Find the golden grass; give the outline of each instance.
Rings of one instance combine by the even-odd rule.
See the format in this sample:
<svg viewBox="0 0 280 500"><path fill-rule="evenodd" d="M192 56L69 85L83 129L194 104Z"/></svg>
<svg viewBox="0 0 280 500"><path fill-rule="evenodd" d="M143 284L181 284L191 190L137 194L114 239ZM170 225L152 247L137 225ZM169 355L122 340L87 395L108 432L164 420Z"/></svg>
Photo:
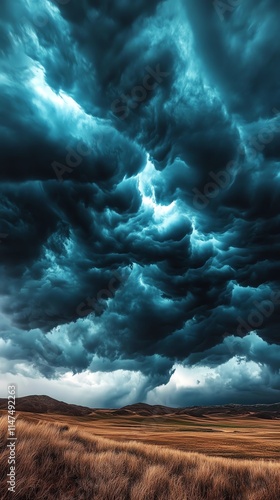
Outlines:
<svg viewBox="0 0 280 500"><path fill-rule="evenodd" d="M18 420L17 425L16 472L16 493L12 495L14 500L47 500L55 498L57 500L278 500L280 496L280 468L278 463L260 461L234 460L225 458L209 457L200 454L177 451L137 442L118 442L95 436L86 431L78 431L77 428L42 422L35 423ZM7 491L8 450L6 446L7 418L0 418L0 484L1 500L9 500L11 496Z"/></svg>
<svg viewBox="0 0 280 500"><path fill-rule="evenodd" d="M63 425L77 426L79 430L88 432L97 436L104 437L117 441L138 441L147 444L154 444L178 450L190 452L194 451L211 456L242 459L263 459L280 461L280 420L275 420L251 418L219 417L203 418L180 416L175 418L171 416L161 417L141 417L136 415L127 417L102 414L76 417L66 415L44 414L25 412L17 412L18 418L35 423L41 421L56 423ZM7 415L3 410L2 414Z"/></svg>

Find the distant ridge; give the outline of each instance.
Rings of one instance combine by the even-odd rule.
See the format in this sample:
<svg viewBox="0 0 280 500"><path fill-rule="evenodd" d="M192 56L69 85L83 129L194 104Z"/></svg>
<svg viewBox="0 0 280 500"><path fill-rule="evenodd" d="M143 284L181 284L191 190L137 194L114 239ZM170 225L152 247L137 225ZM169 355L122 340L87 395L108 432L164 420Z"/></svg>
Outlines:
<svg viewBox="0 0 280 500"><path fill-rule="evenodd" d="M125 406L119 409L95 409L78 405L65 403L57 400L45 395L34 395L30 396L22 397L16 399L16 411L30 412L35 413L56 414L74 416L101 415L105 413L114 416L144 416L144 417L176 415L181 416L183 415L204 418L210 417L229 417L273 419L280 419L280 403L268 404L244 405L235 404L204 406L197 406L178 408L174 408L161 405L151 405L141 402L134 404ZM0 410L7 410L7 399L0 399Z"/></svg>
<svg viewBox="0 0 280 500"><path fill-rule="evenodd" d="M88 415L94 411L89 408L77 405L70 404L57 400L45 395L33 395L24 397L16 398L16 411L22 411L36 413L48 413L65 415L74 416L83 416ZM4 410L7 409L7 399L2 398L0 401L0 410Z"/></svg>
<svg viewBox="0 0 280 500"><path fill-rule="evenodd" d="M280 403L268 404L244 405L234 404L205 406L195 406L191 407L175 408L158 405L150 405L143 403L137 403L115 410L111 410L111 412L117 415L131 415L133 414L145 416L170 415L187 415L197 417L217 416L245 417L269 419L276 419L280 418Z"/></svg>
<svg viewBox="0 0 280 500"><path fill-rule="evenodd" d="M144 403L135 403L137 404L128 405L116 410L111 411L118 415L132 414L136 414L145 416L146 415L164 415L171 414L177 412L178 408L173 408L160 405L151 405Z"/></svg>

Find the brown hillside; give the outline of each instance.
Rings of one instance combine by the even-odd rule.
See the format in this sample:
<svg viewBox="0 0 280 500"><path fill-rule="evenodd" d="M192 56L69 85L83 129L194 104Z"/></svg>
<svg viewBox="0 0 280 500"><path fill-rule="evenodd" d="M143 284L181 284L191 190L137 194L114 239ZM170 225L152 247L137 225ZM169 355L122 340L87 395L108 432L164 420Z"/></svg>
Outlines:
<svg viewBox="0 0 280 500"><path fill-rule="evenodd" d="M58 401L48 396L43 395L38 396L34 395L35 396L29 396L18 398L16 400L16 411L22 411L36 413L50 413L63 415L80 416L88 415L94 411L89 408L81 406L70 404L60 401ZM7 399L0 399L0 410L3 410L7 409Z"/></svg>

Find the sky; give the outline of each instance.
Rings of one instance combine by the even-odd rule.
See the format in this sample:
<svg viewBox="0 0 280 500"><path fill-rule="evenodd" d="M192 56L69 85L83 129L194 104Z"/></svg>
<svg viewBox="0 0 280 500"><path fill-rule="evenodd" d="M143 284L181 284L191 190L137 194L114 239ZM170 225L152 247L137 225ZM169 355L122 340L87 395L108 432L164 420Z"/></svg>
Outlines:
<svg viewBox="0 0 280 500"><path fill-rule="evenodd" d="M96 407L119 407L139 401L172 406L210 405L232 403L272 403L280 400L280 265L280 199L280 44L279 23L280 5L278 0L213 0L47 0L0 1L0 106L1 112L0 233L0 397L7 396L7 383L16 383L18 396L43 393L67 402Z"/></svg>

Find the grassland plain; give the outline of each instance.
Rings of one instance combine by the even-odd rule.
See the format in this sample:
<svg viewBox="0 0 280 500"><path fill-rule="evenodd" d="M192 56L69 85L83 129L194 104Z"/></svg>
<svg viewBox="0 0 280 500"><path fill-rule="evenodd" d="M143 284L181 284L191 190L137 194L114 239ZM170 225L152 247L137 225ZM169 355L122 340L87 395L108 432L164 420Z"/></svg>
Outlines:
<svg viewBox="0 0 280 500"><path fill-rule="evenodd" d="M241 417L227 416L223 415L217 416L196 417L187 415L176 416L170 415L155 415L151 416L131 415L117 415L107 410L97 410L88 415L78 416L47 413L18 412L18 418L33 423L42 421L74 426L82 431L86 431L93 435L112 439L116 441L134 441L163 446L178 450L191 452L195 451L211 456L241 459L264 459L280 461L280 419L269 419L253 418L249 416ZM0 410L0 414L5 415L5 411Z"/></svg>
<svg viewBox="0 0 280 500"><path fill-rule="evenodd" d="M59 500L251 500L278 500L280 496L280 469L279 462L266 460L247 460L208 456L201 453L188 452L141 442L108 439L94 432L98 419L93 419L90 427L86 421L87 417L79 417L81 424L73 425L72 418L48 415L43 418L39 415L20 413L17 422L16 475L16 493L12 495L15 500L47 500L55 498ZM11 498L7 491L6 475L8 455L6 434L7 430L7 419L3 415L0 419L0 482L1 500L7 500ZM207 439L213 432L203 432Z"/></svg>

